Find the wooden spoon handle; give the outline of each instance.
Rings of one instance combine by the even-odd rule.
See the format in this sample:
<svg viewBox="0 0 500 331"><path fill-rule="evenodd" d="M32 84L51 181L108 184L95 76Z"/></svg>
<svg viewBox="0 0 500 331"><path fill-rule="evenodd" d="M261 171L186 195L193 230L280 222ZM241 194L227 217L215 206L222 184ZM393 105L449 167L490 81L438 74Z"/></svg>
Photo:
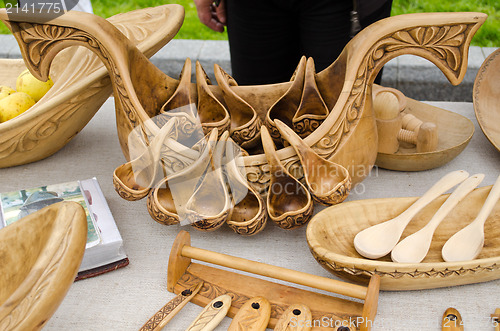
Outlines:
<svg viewBox="0 0 500 331"><path fill-rule="evenodd" d="M459 312L454 308L448 308L443 315L442 322L442 331L463 331L464 329L464 324L461 316Z"/></svg>
<svg viewBox="0 0 500 331"><path fill-rule="evenodd" d="M307 331L311 330L312 326L312 314L310 310L307 306L300 304L296 304L288 307L283 313L279 319L273 331Z"/></svg>
<svg viewBox="0 0 500 331"><path fill-rule="evenodd" d="M226 294L218 297L211 301L191 324L185 331L210 331L216 328L226 315L231 305L232 297Z"/></svg>
<svg viewBox="0 0 500 331"><path fill-rule="evenodd" d="M268 300L262 297L255 297L250 299L239 309L238 313L234 316L233 320L228 329L228 331L262 331L266 330L268 324L270 319L271 310L271 306Z"/></svg>
<svg viewBox="0 0 500 331"><path fill-rule="evenodd" d="M157 312L141 327L139 331L158 331L162 329L184 306L199 292L203 284L203 281L201 281L189 289L185 290L178 295L164 306Z"/></svg>
<svg viewBox="0 0 500 331"><path fill-rule="evenodd" d="M442 194L444 193L454 186L465 180L469 175L466 171L462 170L451 172L444 176L437 182L421 197L412 205L398 217L408 218L408 222L424 207ZM407 222L404 226L406 227Z"/></svg>
<svg viewBox="0 0 500 331"><path fill-rule="evenodd" d="M452 209L468 194L473 190L481 183L485 176L484 174L477 174L470 177L459 185L447 199L434 215L426 226L434 230Z"/></svg>
<svg viewBox="0 0 500 331"><path fill-rule="evenodd" d="M474 219L473 223L484 223L494 207L495 207L496 203L500 197L500 175L491 189L487 198L484 204L475 220Z"/></svg>

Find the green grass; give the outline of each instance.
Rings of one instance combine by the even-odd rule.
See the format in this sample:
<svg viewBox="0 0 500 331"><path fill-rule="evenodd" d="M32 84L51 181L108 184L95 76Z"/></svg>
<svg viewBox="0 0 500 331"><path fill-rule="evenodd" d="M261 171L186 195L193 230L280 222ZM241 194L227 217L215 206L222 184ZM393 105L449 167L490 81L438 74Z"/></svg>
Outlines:
<svg viewBox="0 0 500 331"><path fill-rule="evenodd" d="M474 1L466 0L394 0L393 4L392 15L397 15L405 13L430 12L461 11L474 11L483 12L489 15L488 19L476 34L472 41L472 45L476 46L491 47L500 47L500 0L478 0ZM120 1L112 0L92 0L95 14L105 18L121 12L125 12L141 8L151 7L169 3L177 3L183 5L186 11L184 23L176 37L178 39L201 39L222 40L227 39L227 34L214 32L199 22L197 15L196 9L192 0L168 1L170 0L124 0ZM0 33L10 33L4 25L0 25ZM0 3L3 8L3 1Z"/></svg>

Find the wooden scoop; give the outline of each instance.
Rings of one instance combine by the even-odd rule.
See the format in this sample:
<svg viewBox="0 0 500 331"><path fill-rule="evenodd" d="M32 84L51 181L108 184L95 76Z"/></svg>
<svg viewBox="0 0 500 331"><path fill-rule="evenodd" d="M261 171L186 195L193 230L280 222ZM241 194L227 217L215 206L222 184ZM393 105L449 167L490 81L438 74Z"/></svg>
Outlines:
<svg viewBox="0 0 500 331"><path fill-rule="evenodd" d="M299 106L302 94L306 64L306 57L303 55L297 67L291 80L291 84L287 91L270 107L266 114L265 124L269 131L271 136L276 143L282 143L280 133L274 122L275 119L279 119L289 126L292 126L292 119Z"/></svg>
<svg viewBox="0 0 500 331"><path fill-rule="evenodd" d="M251 186L244 175L242 174L240 169L245 170L244 162L238 146L230 139L226 145L226 163L225 167L227 173L228 183L230 187L233 205L230 216L227 221L228 226L240 235L253 235L261 231L265 227L267 220L266 204L262 196L258 193L256 189Z"/></svg>
<svg viewBox="0 0 500 331"><path fill-rule="evenodd" d="M246 101L232 90L230 86L237 86L237 82L218 65L214 64L214 71L215 77L218 83L219 87L231 116L230 133L233 140L239 145L244 148L250 148L254 147L258 144L260 135L259 129L262 123L254 108Z"/></svg>
<svg viewBox="0 0 500 331"><path fill-rule="evenodd" d="M322 122L326 119L329 114L329 111L323 99L316 83L316 74L313 58L307 58L304 83L301 101L295 114L292 119L293 130L301 137L305 138L321 125Z"/></svg>
<svg viewBox="0 0 500 331"><path fill-rule="evenodd" d="M404 239L395 246L391 253L391 257L394 262L405 263L420 263L426 256L430 246L435 229L454 207L468 194L481 183L484 178L484 174L477 174L470 177L459 185L451 195L447 199L428 223L423 228Z"/></svg>
<svg viewBox="0 0 500 331"><path fill-rule="evenodd" d="M115 189L119 194L123 198L130 201L134 201L144 198L155 184L161 169L160 165L161 151L168 135L172 134L172 131L175 127L176 119L171 119L161 128L159 132L140 156L116 168L113 174L113 182Z"/></svg>
<svg viewBox="0 0 500 331"><path fill-rule="evenodd" d="M312 315L311 310L307 306L300 304L295 304L289 306L283 313L275 326L274 331L308 331L312 329Z"/></svg>
<svg viewBox="0 0 500 331"><path fill-rule="evenodd" d="M186 330L187 331L209 331L213 330L217 327L227 314L231 305L232 300L230 295L224 294L213 299L202 311Z"/></svg>
<svg viewBox="0 0 500 331"><path fill-rule="evenodd" d="M419 211L436 198L454 186L465 180L469 175L466 171L460 170L449 173L437 182L421 197L400 215L392 219L360 231L354 238L354 245L357 252L364 257L375 259L386 255L392 250L399 240L406 226Z"/></svg>
<svg viewBox="0 0 500 331"><path fill-rule="evenodd" d="M152 218L156 221L163 224L168 225L176 224L180 222L180 218L186 217L185 207L187 202L192 196L197 186L199 180L202 176L207 167L207 165L210 161L212 150L216 142L218 132L215 127L208 136L208 140L198 160L182 170L161 180L149 193L147 203L148 210Z"/></svg>
<svg viewBox="0 0 500 331"><path fill-rule="evenodd" d="M271 306L268 300L262 297L256 297L249 299L246 303L242 305L238 312L234 317L233 320L228 329L228 331L262 331L266 330L268 324L270 319L271 310Z"/></svg>
<svg viewBox="0 0 500 331"><path fill-rule="evenodd" d="M196 61L196 68L197 96L198 114L205 134L208 134L210 130L216 127L220 136L224 131L229 130L230 120L230 115L226 108L215 94L209 87L211 82L199 61Z"/></svg>
<svg viewBox="0 0 500 331"><path fill-rule="evenodd" d="M352 182L349 172L341 165L325 159L319 155L310 147L290 128L284 123L276 118L275 123L281 134L290 144L295 150L300 160L308 188L311 193L314 200L326 205L331 205L339 203L345 200L349 194Z"/></svg>
<svg viewBox="0 0 500 331"><path fill-rule="evenodd" d="M303 225L309 221L313 211L313 203L311 195L304 185L290 174L282 164L278 157L275 146L269 133L265 126L262 126L261 135L263 145L266 157L270 167L270 181L267 199L267 207L270 219L284 229L292 229Z"/></svg>
<svg viewBox="0 0 500 331"><path fill-rule="evenodd" d="M475 259L479 254L484 244L484 224L500 197L500 176L499 176L492 188L484 204L475 220L467 226L453 235L444 245L442 251L442 256L445 261L450 262L466 261Z"/></svg>
<svg viewBox="0 0 500 331"><path fill-rule="evenodd" d="M224 154L226 142L229 136L229 132L225 131L221 137L221 139L216 145L215 149L207 166L202 179L198 186L189 199L186 204L186 214L191 225L197 229L207 231L212 231L222 226L228 217L231 206L231 201L224 177L222 173L222 159Z"/></svg>
<svg viewBox="0 0 500 331"><path fill-rule="evenodd" d="M160 116L156 116L155 120L160 122L164 117L166 121L171 118L178 118L179 132L179 139L188 139L194 135L193 138L197 140L203 137L202 125L199 117L197 113L196 104L197 97L196 94L196 89L192 89L191 78L191 60L187 58L181 72L178 86L171 97L165 102L160 111ZM161 126L161 122L158 125Z"/></svg>

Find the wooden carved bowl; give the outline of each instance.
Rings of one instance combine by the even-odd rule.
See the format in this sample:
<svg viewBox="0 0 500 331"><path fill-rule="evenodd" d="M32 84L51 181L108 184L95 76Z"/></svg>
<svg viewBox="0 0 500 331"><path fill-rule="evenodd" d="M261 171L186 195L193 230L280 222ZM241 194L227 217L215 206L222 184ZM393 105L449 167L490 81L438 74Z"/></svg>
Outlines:
<svg viewBox="0 0 500 331"><path fill-rule="evenodd" d="M400 145L399 149L395 154L383 153L377 153L376 165L382 168L401 171L420 171L427 170L439 167L451 161L463 151L470 141L474 133L474 124L467 118L459 114L410 99L406 97L406 107L403 113L413 115L424 122L431 122L436 124L438 132L438 145L436 150L431 152L417 152L415 147L405 148Z"/></svg>
<svg viewBox="0 0 500 331"><path fill-rule="evenodd" d="M24 164L46 158L59 150L75 136L86 125L112 92L111 82L106 69L97 56L86 48L74 47L62 51L53 62L50 74L55 83L46 95L30 109L16 118L0 124L0 168ZM148 57L152 56L173 37L180 27L183 19L183 9L177 6L171 7L161 7L144 9L114 16L108 19L119 30ZM0 85L8 85L14 88L17 76L26 68L22 60L2 59L0 63ZM6 24L10 27L8 21L2 16ZM23 49L23 58L28 57Z"/></svg>
<svg viewBox="0 0 500 331"><path fill-rule="evenodd" d="M500 74L500 49L498 49L486 58L476 77L473 90L473 100L476 117L483 132L489 141L494 145L496 149L500 151L500 82L498 78Z"/></svg>
<svg viewBox="0 0 500 331"><path fill-rule="evenodd" d="M44 208L0 230L0 254L2 262L0 266L0 330L38 330L42 328L59 306L76 277L85 249L87 233L87 220L83 207L76 202L61 202Z"/></svg>
<svg viewBox="0 0 500 331"><path fill-rule="evenodd" d="M348 43L339 57L327 69L314 74L314 64L301 61L305 67L303 80L303 91L299 87L297 91L302 97L287 94L299 77L294 77L292 81L278 84L255 86L240 86L226 73L216 70L219 85L213 85L205 79L197 84L188 82L185 75L179 80L167 76L158 69L111 24L94 15L78 12L70 12L47 23L36 17L22 14L6 16L5 11L0 11L0 18L22 31L14 34L20 43L31 71L41 78L47 77L50 64L57 51L69 45L83 45L91 49L104 61L112 78L114 91L119 139L124 155L129 158L127 142L129 133L137 126L142 126L146 136L159 132L159 127L148 120L158 115L164 104L183 106L180 102L197 103L197 109L203 109L208 104L218 109L225 105L233 120L244 114L251 122L238 126L237 136L232 136L233 140L251 142L253 147L260 129L259 124L264 123L267 111L282 97L289 96L296 106L294 127L299 127L308 133L304 141L323 157L340 164L349 170L354 185L367 176L376 159L377 139L376 127L371 105L371 93L372 83L380 68L389 60L403 54L415 54L428 59L441 69L452 84L458 84L464 77L467 65L468 48L471 38L487 17L481 13L436 13L414 14L391 17L373 24L362 31ZM265 156L257 147L253 154L245 158L247 176L252 185L263 191L269 183L268 165ZM45 27L56 26L69 32L64 38L54 41L55 36L42 33L30 36L42 43L52 43L49 51L32 48L23 37L22 29L34 23ZM278 155L283 164L293 174L300 165L293 147L279 149ZM326 107L328 116L320 121L308 116L303 109L312 106L306 102L298 105L305 98ZM73 37L77 30L87 36L87 40ZM30 60L39 57L40 62Z"/></svg>
<svg viewBox="0 0 500 331"><path fill-rule="evenodd" d="M499 201L485 223L485 245L477 259L463 262L444 262L441 256L441 250L444 244L451 236L474 220L492 187L488 186L476 189L460 202L436 229L428 254L420 264L392 263L389 255L377 260L367 259L358 254L354 247L354 237L359 231L397 216L415 202L418 198L395 198L371 199L349 202L327 208L312 218L307 229L307 240L312 254L325 269L342 278L359 283L366 283L373 274L381 275L381 290L411 290L435 288L483 282L500 278L500 203ZM409 224L402 235L401 240L420 229L428 222L443 203L448 195L443 195L424 208Z"/></svg>

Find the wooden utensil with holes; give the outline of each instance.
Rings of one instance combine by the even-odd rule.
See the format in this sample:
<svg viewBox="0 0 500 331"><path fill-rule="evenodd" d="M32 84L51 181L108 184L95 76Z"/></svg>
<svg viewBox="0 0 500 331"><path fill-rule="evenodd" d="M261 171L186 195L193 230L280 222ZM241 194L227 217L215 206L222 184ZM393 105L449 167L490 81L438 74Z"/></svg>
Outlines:
<svg viewBox="0 0 500 331"><path fill-rule="evenodd" d="M216 298L210 302L190 325L185 331L211 331L215 329L225 317L231 305L232 300L230 296L225 294Z"/></svg>
<svg viewBox="0 0 500 331"><path fill-rule="evenodd" d="M459 312L454 308L448 308L444 313L442 319L442 331L463 331L464 329L464 324L461 316Z"/></svg>

